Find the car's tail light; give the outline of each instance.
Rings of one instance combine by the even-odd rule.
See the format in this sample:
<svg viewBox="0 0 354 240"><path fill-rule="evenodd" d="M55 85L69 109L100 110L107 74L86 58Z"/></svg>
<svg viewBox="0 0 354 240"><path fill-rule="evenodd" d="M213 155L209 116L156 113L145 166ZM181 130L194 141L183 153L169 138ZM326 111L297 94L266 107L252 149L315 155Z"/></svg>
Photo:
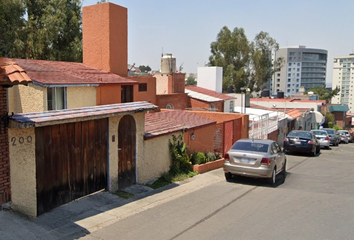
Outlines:
<svg viewBox="0 0 354 240"><path fill-rule="evenodd" d="M326 136L325 140L329 140L329 138L330 137Z"/></svg>
<svg viewBox="0 0 354 240"><path fill-rule="evenodd" d="M271 162L269 158L262 158L261 163L263 165L270 165Z"/></svg>
<svg viewBox="0 0 354 240"><path fill-rule="evenodd" d="M288 138L284 138L284 142L288 142L290 140Z"/></svg>
<svg viewBox="0 0 354 240"><path fill-rule="evenodd" d="M314 143L311 139L310 141L309 139L308 144L314 144Z"/></svg>
<svg viewBox="0 0 354 240"><path fill-rule="evenodd" d="M229 160L229 154L226 153L224 156L224 160L230 161Z"/></svg>

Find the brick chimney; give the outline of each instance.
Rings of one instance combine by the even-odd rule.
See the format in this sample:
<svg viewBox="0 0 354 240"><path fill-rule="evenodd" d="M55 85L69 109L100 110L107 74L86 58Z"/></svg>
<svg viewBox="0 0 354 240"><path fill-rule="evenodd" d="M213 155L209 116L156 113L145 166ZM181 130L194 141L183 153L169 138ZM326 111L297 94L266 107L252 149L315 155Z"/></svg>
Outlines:
<svg viewBox="0 0 354 240"><path fill-rule="evenodd" d="M168 76L168 80L167 93L171 94L172 93L185 93L185 73L170 73Z"/></svg>
<svg viewBox="0 0 354 240"><path fill-rule="evenodd" d="M104 3L83 7L83 13L82 17L83 25L83 63L93 67L114 73L124 77L126 77L128 73L127 67L128 61L128 45L127 40L128 36L127 25L127 10L128 9L115 4L109 3Z"/></svg>

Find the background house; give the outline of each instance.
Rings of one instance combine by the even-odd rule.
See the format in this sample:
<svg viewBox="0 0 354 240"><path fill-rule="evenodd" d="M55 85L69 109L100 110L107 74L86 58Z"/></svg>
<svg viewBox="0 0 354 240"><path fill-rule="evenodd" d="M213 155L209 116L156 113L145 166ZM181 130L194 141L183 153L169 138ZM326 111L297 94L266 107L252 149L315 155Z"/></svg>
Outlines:
<svg viewBox="0 0 354 240"><path fill-rule="evenodd" d="M347 111L348 113L349 109L347 105L333 105L335 104L327 106L328 111L334 115L335 123L335 124L344 129L347 129L351 127L351 116L347 116Z"/></svg>
<svg viewBox="0 0 354 240"><path fill-rule="evenodd" d="M188 93L189 99L190 97L189 108L192 110L206 110L218 112L234 113L234 97L230 96L207 89L195 86L186 86L185 92Z"/></svg>

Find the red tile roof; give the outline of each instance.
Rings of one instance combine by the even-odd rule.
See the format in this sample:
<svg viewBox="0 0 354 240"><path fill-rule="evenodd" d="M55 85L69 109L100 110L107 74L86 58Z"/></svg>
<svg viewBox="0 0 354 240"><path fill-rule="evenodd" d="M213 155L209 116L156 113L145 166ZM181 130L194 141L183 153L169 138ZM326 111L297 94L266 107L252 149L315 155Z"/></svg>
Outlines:
<svg viewBox="0 0 354 240"><path fill-rule="evenodd" d="M326 101L324 100L305 100L291 99L287 99L273 98L275 99L269 98L251 98L250 101L254 101L255 102L259 101L266 102L308 102L312 103L315 102L320 103L324 103L325 105Z"/></svg>
<svg viewBox="0 0 354 240"><path fill-rule="evenodd" d="M32 81L36 82L42 85L76 85L99 84L137 84L137 81L122 77L118 75L95 68L89 66L82 63L72 62L50 61L43 60L21 59L10 59L18 64L21 68L25 69L26 72Z"/></svg>
<svg viewBox="0 0 354 240"><path fill-rule="evenodd" d="M204 126L211 124L216 123L216 121L198 115L190 112L179 110L168 111L151 113L145 115L145 138L149 138L161 135L175 132L180 131L184 129L189 129Z"/></svg>
<svg viewBox="0 0 354 240"><path fill-rule="evenodd" d="M32 81L31 80L24 69L23 69L13 61L9 59L4 58L0 58L0 71L1 75L0 80L0 85L5 85L10 86L20 84L27 84Z"/></svg>
<svg viewBox="0 0 354 240"><path fill-rule="evenodd" d="M286 111L286 114L293 118L294 119L301 116L303 112L298 109L291 109L293 110Z"/></svg>
<svg viewBox="0 0 354 240"><path fill-rule="evenodd" d="M222 100L231 100L235 98L222 93L218 93L215 91L214 91L207 89L195 86L185 86L185 89L196 92L213 97L218 98Z"/></svg>

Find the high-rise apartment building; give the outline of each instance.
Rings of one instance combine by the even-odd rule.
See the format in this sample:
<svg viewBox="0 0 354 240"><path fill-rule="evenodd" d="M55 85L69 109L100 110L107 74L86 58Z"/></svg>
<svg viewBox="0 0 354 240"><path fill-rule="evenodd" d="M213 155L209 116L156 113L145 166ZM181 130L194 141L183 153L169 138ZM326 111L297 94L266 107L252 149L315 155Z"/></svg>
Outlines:
<svg viewBox="0 0 354 240"><path fill-rule="evenodd" d="M326 82L327 51L327 50L307 48L304 46L298 46L296 47L289 47L279 48L273 56L274 59L282 57L285 61L280 71L275 73L270 84L271 93L276 94L281 91L286 95L299 94L301 85L307 90L320 86L325 86Z"/></svg>
<svg viewBox="0 0 354 240"><path fill-rule="evenodd" d="M354 112L354 58L354 54L349 54L348 56L338 57L334 57L333 69L332 86L332 90L339 86L340 90L338 95L332 98L332 104L346 104L349 108L349 112Z"/></svg>

